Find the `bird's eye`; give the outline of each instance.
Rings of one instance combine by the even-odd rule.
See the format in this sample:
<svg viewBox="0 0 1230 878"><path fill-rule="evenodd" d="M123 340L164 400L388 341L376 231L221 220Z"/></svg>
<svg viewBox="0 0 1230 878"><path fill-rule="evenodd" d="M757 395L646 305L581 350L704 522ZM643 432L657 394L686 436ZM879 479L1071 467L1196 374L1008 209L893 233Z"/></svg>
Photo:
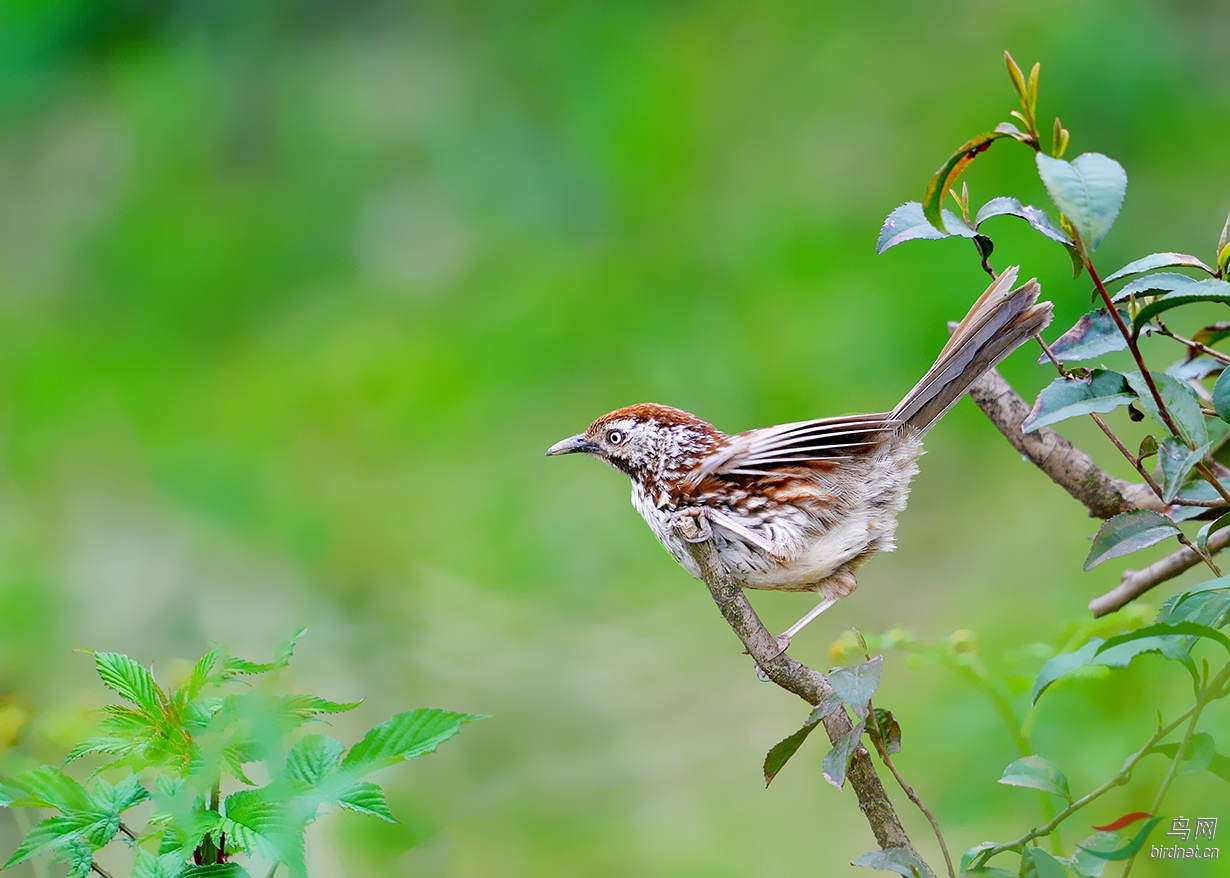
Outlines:
<svg viewBox="0 0 1230 878"><path fill-rule="evenodd" d="M612 445L618 445L624 440L624 434L618 430L610 430L607 435L607 441Z"/></svg>

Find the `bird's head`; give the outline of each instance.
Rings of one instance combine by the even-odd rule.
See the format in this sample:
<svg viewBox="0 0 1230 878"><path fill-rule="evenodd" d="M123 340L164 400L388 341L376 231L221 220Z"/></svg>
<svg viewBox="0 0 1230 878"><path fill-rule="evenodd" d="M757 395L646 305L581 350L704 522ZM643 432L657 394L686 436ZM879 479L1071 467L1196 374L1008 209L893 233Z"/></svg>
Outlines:
<svg viewBox="0 0 1230 878"><path fill-rule="evenodd" d="M582 433L560 441L547 450L546 456L580 453L593 455L633 478L660 479L664 476L689 469L705 453L719 442L723 435L706 422L684 411L663 405L644 403L619 409L597 419Z"/></svg>

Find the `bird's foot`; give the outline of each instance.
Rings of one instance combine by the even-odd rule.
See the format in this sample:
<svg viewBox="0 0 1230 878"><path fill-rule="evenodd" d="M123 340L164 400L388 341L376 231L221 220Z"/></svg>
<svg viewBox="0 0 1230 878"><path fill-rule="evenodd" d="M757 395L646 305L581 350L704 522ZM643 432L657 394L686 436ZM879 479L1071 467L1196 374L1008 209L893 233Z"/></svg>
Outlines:
<svg viewBox="0 0 1230 878"><path fill-rule="evenodd" d="M678 532L681 538L690 543L702 543L710 540L713 534L706 508L702 507L693 507L678 510L671 516L671 527Z"/></svg>

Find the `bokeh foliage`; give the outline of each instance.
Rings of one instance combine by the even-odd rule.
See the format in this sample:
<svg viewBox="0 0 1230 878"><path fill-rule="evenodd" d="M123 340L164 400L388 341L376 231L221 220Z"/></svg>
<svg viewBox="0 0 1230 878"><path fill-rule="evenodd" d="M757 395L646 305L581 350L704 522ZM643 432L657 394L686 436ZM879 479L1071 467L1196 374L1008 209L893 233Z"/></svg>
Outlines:
<svg viewBox="0 0 1230 878"><path fill-rule="evenodd" d="M608 409L647 398L682 406L728 429L890 406L924 369L985 279L960 240L873 254L879 223L951 152L953 132L986 130L1003 112L1002 48L1045 64L1048 100L1077 134L1071 151L1113 154L1132 175L1128 199L1098 262L1112 267L1153 249L1206 253L1226 207L1225 143L1230 135L1230 14L1222 3L879 4L862 9L782 2L742 6L519 4L11 2L0 8L0 735L55 759L80 707L97 706L88 670L67 648L89 644L147 659L198 656L215 640L256 655L301 623L318 639L295 671L314 692L369 700L337 722L344 741L411 702L498 715L388 789L400 827L365 826L343 814L307 840L314 874L745 875L786 870L823 848L825 863L858 857L869 845L853 804L802 761L765 791L757 768L766 748L802 719L794 705L758 684L702 591L655 548L616 477L595 467L546 467L541 450ZM820 626L882 631L900 622L930 641L973 628L1010 671L1035 672L1034 632L1051 632L1116 580L1113 569L1078 572L1094 527L963 403L932 436L895 554L868 566L859 591ZM940 671L907 668L891 655L879 696L905 727L898 763L915 777L944 769L928 798L960 850L987 837L1007 837L1033 814L1026 797L993 784L1016 750L979 694ZM1060 684L1043 705L1088 735L1036 740L1084 788L1152 729L1118 722L1141 688L1181 701L1173 676L1146 657L1109 685ZM1033 267L1066 327L1089 307L1062 250L1004 220L999 257ZM1021 155L966 172L975 198L1006 190L1043 202L1032 161ZM1212 812L1224 797L1214 780L1193 779L1181 807ZM1052 378L1021 355L1004 368L1026 395ZM759 597L770 625L791 622L802 598ZM822 629L793 647L801 659L826 664Z"/></svg>

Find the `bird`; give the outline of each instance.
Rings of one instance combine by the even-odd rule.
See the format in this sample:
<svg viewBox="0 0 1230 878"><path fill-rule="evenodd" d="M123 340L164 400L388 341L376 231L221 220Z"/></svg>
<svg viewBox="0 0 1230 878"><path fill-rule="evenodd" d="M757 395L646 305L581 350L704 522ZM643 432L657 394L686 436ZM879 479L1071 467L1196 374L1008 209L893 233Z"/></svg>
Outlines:
<svg viewBox="0 0 1230 878"><path fill-rule="evenodd" d="M686 543L711 540L719 560L742 588L821 594L818 605L776 639L781 654L804 626L857 588L857 570L875 554L896 550L897 515L904 510L926 433L980 377L1049 324L1053 305L1037 302L1041 289L1035 278L1013 289L1019 269L1010 267L995 279L957 326L931 368L891 412L814 419L766 427L728 435L691 413L666 405L643 403L623 407L595 419L584 432L552 444L545 455L585 454L600 459L631 479L633 505L668 552L696 579L704 576Z"/></svg>

